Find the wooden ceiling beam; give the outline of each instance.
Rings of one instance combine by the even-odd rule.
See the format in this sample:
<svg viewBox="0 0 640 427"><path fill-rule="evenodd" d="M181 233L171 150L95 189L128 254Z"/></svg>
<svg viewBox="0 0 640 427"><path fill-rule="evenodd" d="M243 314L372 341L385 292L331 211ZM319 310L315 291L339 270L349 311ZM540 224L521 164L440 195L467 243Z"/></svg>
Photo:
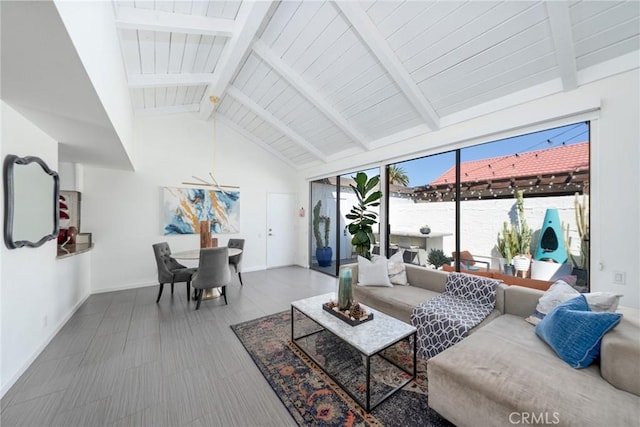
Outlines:
<svg viewBox="0 0 640 427"><path fill-rule="evenodd" d="M170 32L228 37L232 37L236 32L237 26L234 20L176 13L125 6L118 6L116 9L116 27L122 29L142 30Z"/></svg>
<svg viewBox="0 0 640 427"><path fill-rule="evenodd" d="M192 73L190 74L136 74L128 76L128 82L130 88L167 87L170 86L197 86L210 84L213 74L209 73Z"/></svg>
<svg viewBox="0 0 640 427"><path fill-rule="evenodd" d="M343 0L335 3L373 54L395 82L431 130L437 130L440 126L440 120L438 114L418 86L381 33L358 2Z"/></svg>
<svg viewBox="0 0 640 427"><path fill-rule="evenodd" d="M252 142L271 154L275 156L281 160L294 169L299 170L302 166L296 164L276 149L269 145L252 133L248 131L231 120L223 115L218 113L217 117L218 119L222 118L223 122L234 130L239 133Z"/></svg>
<svg viewBox="0 0 640 427"><path fill-rule="evenodd" d="M308 83L294 70L290 67L263 42L258 40L252 45L253 52L281 76L331 121L348 136L366 150L370 149L363 134L352 126L323 96Z"/></svg>
<svg viewBox="0 0 640 427"><path fill-rule="evenodd" d="M564 91L576 89L578 84L576 58L573 40L571 20L569 10L569 2L552 1L550 2L545 2L549 19L552 37L555 48L555 55L559 68Z"/></svg>
<svg viewBox="0 0 640 427"><path fill-rule="evenodd" d="M300 146L320 160L326 163L327 161L327 156L319 150L312 144L271 113L260 106L240 90L233 86L229 86L227 89L226 94L233 98L266 122Z"/></svg>
<svg viewBox="0 0 640 427"><path fill-rule="evenodd" d="M210 96L222 96L252 45L255 35L268 15L273 3L270 1L257 1L255 2L243 1L238 11L235 23L240 29L226 44L214 73L211 83L205 95L202 99L200 105L200 119L207 120L211 115L215 107L210 101Z"/></svg>

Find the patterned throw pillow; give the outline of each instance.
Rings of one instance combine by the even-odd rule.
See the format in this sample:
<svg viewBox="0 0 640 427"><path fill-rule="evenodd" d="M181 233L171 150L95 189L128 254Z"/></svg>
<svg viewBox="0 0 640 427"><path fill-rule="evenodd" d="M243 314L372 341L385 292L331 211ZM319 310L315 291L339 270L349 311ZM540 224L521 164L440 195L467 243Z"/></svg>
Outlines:
<svg viewBox="0 0 640 427"><path fill-rule="evenodd" d="M581 294L566 282L562 280L557 280L544 294L540 299L533 314L524 320L536 326L549 312L562 303L573 298ZM608 292L592 292L594 293L583 294L586 298L587 303L592 311L600 312L604 311L609 312L616 312L621 295Z"/></svg>
<svg viewBox="0 0 640 427"><path fill-rule="evenodd" d="M618 324L622 317L622 313L596 312L591 311L584 295L579 296L564 302L554 309L540 321L535 330L536 334L552 348L560 358L574 368L586 368L600 356L601 341L604 335Z"/></svg>
<svg viewBox="0 0 640 427"><path fill-rule="evenodd" d="M376 286L391 287L393 286L389 280L387 261L385 257L378 256L374 256L371 261L358 255L358 286Z"/></svg>
<svg viewBox="0 0 640 427"><path fill-rule="evenodd" d="M391 283L395 285L400 285L407 286L409 285L407 277L405 263L403 257L404 251L398 251L388 259L388 272L389 278Z"/></svg>

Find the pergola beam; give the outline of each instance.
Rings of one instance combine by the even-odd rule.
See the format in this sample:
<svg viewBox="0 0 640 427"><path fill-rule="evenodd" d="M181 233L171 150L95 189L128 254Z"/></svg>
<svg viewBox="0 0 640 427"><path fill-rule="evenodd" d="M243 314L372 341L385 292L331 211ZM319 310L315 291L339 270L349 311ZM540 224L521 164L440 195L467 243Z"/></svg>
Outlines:
<svg viewBox="0 0 640 427"><path fill-rule="evenodd" d="M386 40L358 2L345 0L336 2L336 4L359 35L401 90L431 130L439 129L439 116L431 104L424 95Z"/></svg>

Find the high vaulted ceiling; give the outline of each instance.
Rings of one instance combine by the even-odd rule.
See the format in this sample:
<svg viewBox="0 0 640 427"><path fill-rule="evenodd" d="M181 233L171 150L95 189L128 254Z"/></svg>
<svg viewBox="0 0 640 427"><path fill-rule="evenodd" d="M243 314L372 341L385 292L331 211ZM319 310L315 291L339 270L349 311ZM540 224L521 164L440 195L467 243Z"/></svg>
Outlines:
<svg viewBox="0 0 640 427"><path fill-rule="evenodd" d="M202 119L210 119L214 107L208 97L219 96L218 115L294 167L302 168L395 142L503 108L569 89L640 66L640 2L599 1L546 2L428 1L297 1L275 2L225 1L115 1L116 15L134 108L138 115L198 111Z"/></svg>

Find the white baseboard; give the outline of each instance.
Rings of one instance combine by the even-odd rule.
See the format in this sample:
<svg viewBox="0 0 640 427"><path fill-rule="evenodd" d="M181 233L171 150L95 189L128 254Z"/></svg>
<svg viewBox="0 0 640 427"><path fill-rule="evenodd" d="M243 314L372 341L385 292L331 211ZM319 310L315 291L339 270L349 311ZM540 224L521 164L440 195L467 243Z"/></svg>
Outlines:
<svg viewBox="0 0 640 427"><path fill-rule="evenodd" d="M133 283L117 286L118 287L113 287L97 289L92 290L91 294L95 294L118 291L134 289L152 286L156 286L158 285L157 281L146 281L144 282Z"/></svg>
<svg viewBox="0 0 640 427"><path fill-rule="evenodd" d="M38 348L30 358L26 360L24 364L21 367L13 376L0 390L0 398L4 397L7 391L12 387L31 365L51 341L65 325L68 321L76 312L84 302L88 299L91 294L87 294L77 302L65 316L60 321L57 326Z"/></svg>

